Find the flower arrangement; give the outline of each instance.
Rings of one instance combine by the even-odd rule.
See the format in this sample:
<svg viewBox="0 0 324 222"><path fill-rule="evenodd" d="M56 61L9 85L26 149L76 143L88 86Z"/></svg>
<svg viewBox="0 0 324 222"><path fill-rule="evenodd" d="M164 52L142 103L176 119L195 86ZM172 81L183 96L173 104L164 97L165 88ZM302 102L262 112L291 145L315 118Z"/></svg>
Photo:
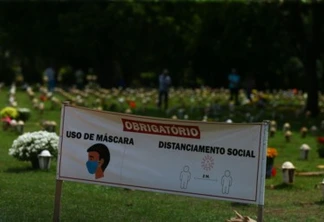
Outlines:
<svg viewBox="0 0 324 222"><path fill-rule="evenodd" d="M317 137L317 141L319 144L323 144L324 146L324 137Z"/></svg>
<svg viewBox="0 0 324 222"><path fill-rule="evenodd" d="M41 94L39 97L39 100L43 102L45 102L47 100L47 96L45 94Z"/></svg>
<svg viewBox="0 0 324 222"><path fill-rule="evenodd" d="M270 158L275 158L278 154L277 149L270 147L268 147L267 150L267 157Z"/></svg>
<svg viewBox="0 0 324 222"><path fill-rule="evenodd" d="M10 117L12 119L16 119L19 115L19 113L17 109L13 107L8 106L4 108L0 111L1 118Z"/></svg>
<svg viewBox="0 0 324 222"><path fill-rule="evenodd" d="M57 124L55 121L49 121L47 120L42 122L42 126L45 131L51 132L55 132L55 131Z"/></svg>
<svg viewBox="0 0 324 222"><path fill-rule="evenodd" d="M276 171L273 165L274 165L274 159L278 154L277 149L276 149L272 147L268 147L267 149L267 153L266 170L266 178L271 178L271 177L276 175Z"/></svg>
<svg viewBox="0 0 324 222"><path fill-rule="evenodd" d="M317 137L317 151L319 155L319 157L324 158L324 137Z"/></svg>
<svg viewBox="0 0 324 222"><path fill-rule="evenodd" d="M129 107L134 109L135 107L136 109L136 102L134 101L129 101L128 104L129 102Z"/></svg>
<svg viewBox="0 0 324 222"><path fill-rule="evenodd" d="M9 155L14 157L19 160L24 161L32 161L38 160L38 156L43 150L47 150L51 153L53 157L57 157L59 137L56 133L52 132L42 131L36 131L34 132L30 132L22 134L18 138L14 140L10 149L9 150Z"/></svg>

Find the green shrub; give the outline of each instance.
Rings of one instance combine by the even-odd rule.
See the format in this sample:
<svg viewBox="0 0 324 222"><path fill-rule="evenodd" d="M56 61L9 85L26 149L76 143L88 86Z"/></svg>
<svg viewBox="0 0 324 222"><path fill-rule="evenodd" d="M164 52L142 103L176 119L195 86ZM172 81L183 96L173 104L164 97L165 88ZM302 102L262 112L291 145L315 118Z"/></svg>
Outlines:
<svg viewBox="0 0 324 222"><path fill-rule="evenodd" d="M18 119L24 121L25 123L28 119L29 120L31 113L30 109L26 108L18 108L18 112L19 114Z"/></svg>

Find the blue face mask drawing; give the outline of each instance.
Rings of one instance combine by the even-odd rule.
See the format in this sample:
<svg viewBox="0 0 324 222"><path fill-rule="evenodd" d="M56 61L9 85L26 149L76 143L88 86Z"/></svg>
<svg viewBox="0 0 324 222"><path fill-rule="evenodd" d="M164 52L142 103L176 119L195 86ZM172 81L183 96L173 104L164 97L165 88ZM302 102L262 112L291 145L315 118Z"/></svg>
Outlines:
<svg viewBox="0 0 324 222"><path fill-rule="evenodd" d="M87 168L89 173L92 174L94 174L95 173L97 169L99 164L98 161L94 160L95 161L88 160L86 163Z"/></svg>

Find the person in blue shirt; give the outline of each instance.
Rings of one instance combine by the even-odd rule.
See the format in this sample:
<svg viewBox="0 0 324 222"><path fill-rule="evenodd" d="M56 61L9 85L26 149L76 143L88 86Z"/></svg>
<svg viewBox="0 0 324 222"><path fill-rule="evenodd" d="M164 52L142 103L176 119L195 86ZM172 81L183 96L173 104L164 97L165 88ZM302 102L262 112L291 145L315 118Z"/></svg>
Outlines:
<svg viewBox="0 0 324 222"><path fill-rule="evenodd" d="M171 86L171 79L169 75L169 73L167 69L164 69L162 73L162 74L159 75L159 87L158 104L158 108L160 108L162 107L162 103L164 103L164 108L167 109L168 107L169 89L170 84Z"/></svg>
<svg viewBox="0 0 324 222"><path fill-rule="evenodd" d="M53 92L55 87L55 73L56 75L54 68L51 66L50 66L44 71L44 75L46 79L48 86L48 90L49 92Z"/></svg>
<svg viewBox="0 0 324 222"><path fill-rule="evenodd" d="M234 101L237 106L239 104L238 97L239 91L240 77L237 73L236 69L232 68L231 72L228 76L229 85L230 95L230 101Z"/></svg>

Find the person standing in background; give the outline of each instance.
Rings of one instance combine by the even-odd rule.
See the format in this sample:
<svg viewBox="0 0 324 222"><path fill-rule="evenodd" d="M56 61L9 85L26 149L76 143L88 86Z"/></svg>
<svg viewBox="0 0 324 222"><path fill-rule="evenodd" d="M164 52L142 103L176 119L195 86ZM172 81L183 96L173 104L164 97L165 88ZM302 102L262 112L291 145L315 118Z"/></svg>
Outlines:
<svg viewBox="0 0 324 222"><path fill-rule="evenodd" d="M232 68L231 72L228 76L229 85L230 95L230 101L234 100L235 104L237 105L239 104L238 97L239 91L240 77L237 73L236 69L234 68Z"/></svg>
<svg viewBox="0 0 324 222"><path fill-rule="evenodd" d="M256 84L254 76L252 74L248 74L243 83L243 85L245 89L246 96L249 101L252 102L252 97L251 99L252 91L256 86Z"/></svg>
<svg viewBox="0 0 324 222"><path fill-rule="evenodd" d="M169 87L171 84L171 79L169 75L169 73L167 69L164 69L162 73L162 74L159 75L159 87L158 104L158 108L160 108L162 107L162 103L164 103L164 108L167 109L168 107L169 91Z"/></svg>
<svg viewBox="0 0 324 222"><path fill-rule="evenodd" d="M76 83L77 89L82 90L84 86L84 73L82 69L78 69L75 73Z"/></svg>
<svg viewBox="0 0 324 222"><path fill-rule="evenodd" d="M45 68L44 75L46 82L47 80L48 90L49 92L53 92L55 87L55 73L56 75L54 68L51 66L49 66L46 70Z"/></svg>

